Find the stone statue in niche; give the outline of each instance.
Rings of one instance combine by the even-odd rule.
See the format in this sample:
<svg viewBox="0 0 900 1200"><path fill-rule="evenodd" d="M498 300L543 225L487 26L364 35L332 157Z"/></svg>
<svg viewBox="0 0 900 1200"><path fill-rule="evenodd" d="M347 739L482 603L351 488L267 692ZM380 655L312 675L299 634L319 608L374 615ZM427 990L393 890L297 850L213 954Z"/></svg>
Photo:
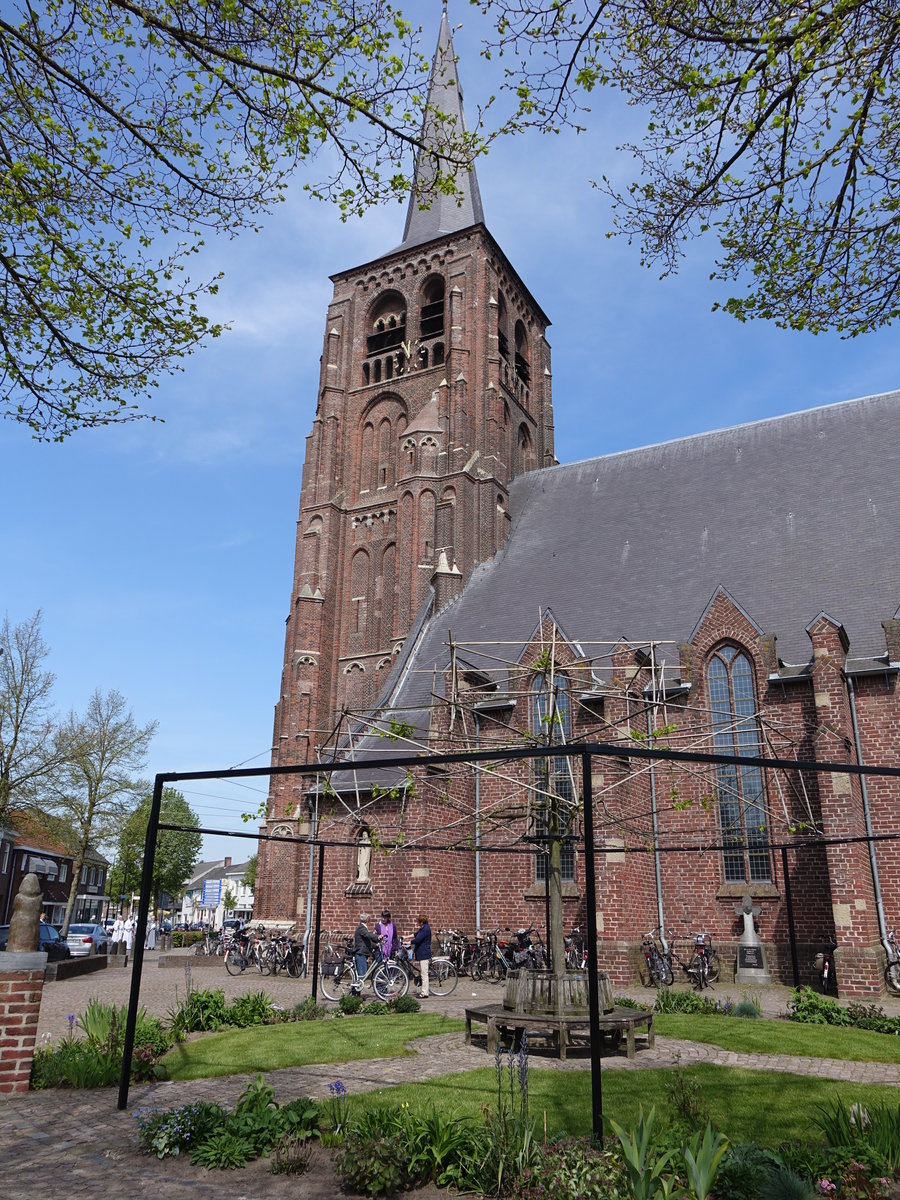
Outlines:
<svg viewBox="0 0 900 1200"><path fill-rule="evenodd" d="M7 945L7 952L33 952L39 950L40 934L40 919L43 901L37 874L29 873L24 876L18 893L14 901Z"/></svg>
<svg viewBox="0 0 900 1200"><path fill-rule="evenodd" d="M368 884L370 880L372 849L371 840L368 829L363 829L360 833L358 841L357 860L357 877L355 883L360 884Z"/></svg>

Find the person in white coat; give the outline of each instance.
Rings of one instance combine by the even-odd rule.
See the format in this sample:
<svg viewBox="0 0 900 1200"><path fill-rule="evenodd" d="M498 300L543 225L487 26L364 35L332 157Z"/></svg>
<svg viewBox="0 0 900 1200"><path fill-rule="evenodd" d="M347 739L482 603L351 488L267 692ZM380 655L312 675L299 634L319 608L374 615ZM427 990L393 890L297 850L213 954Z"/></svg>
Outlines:
<svg viewBox="0 0 900 1200"><path fill-rule="evenodd" d="M124 921L120 913L116 918L113 923L111 934L111 939L113 946L113 953L117 954L121 953L121 945L124 940Z"/></svg>
<svg viewBox="0 0 900 1200"><path fill-rule="evenodd" d="M126 954L131 954L133 947L136 924L133 916L129 915L124 922L124 937Z"/></svg>
<svg viewBox="0 0 900 1200"><path fill-rule="evenodd" d="M155 919L151 917L148 921L145 942L145 950L156 950L157 930L157 923Z"/></svg>

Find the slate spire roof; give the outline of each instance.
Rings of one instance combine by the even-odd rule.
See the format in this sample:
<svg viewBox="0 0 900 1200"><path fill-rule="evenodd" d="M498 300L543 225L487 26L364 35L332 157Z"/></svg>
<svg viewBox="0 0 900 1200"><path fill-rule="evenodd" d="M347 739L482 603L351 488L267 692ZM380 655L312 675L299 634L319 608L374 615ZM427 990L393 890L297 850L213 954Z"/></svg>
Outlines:
<svg viewBox="0 0 900 1200"><path fill-rule="evenodd" d="M456 194L446 195L431 188L436 172L435 161L426 150L420 150L415 167L415 187L410 199L401 249L419 245L444 235L457 232L484 221L480 193L474 166L469 169L457 168L455 176ZM430 77L427 107L421 134L424 145L439 152L459 141L466 129L462 93L457 72L451 31L445 6L443 11L438 40ZM429 208L420 207L423 200L429 201ZM445 163L441 167L446 173L450 165Z"/></svg>

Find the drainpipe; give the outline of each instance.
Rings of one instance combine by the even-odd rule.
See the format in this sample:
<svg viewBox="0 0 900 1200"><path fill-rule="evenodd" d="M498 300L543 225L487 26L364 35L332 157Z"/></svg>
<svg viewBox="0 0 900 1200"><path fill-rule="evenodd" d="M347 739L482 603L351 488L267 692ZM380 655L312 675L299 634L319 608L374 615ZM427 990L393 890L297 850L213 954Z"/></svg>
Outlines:
<svg viewBox="0 0 900 1200"><path fill-rule="evenodd" d="M655 760L651 757L649 761L649 769L651 793L651 802L652 824L654 844L654 860L658 923L660 928L660 939L664 952L668 952L668 945L666 937L661 876L661 863L658 842L658 822L657 799L655 772ZM653 745L653 735L655 731L656 696L656 686L654 678L654 695L653 702L647 713L648 732L651 749Z"/></svg>
<svg viewBox="0 0 900 1200"><path fill-rule="evenodd" d="M889 962L892 957L892 949L888 941L882 894L878 870L869 803L866 775L860 774L859 779L867 838L867 843L874 889L880 938ZM862 750L857 715L854 684L851 676L847 675L846 679L853 732L857 765L863 766Z"/></svg>
<svg viewBox="0 0 900 1200"><path fill-rule="evenodd" d="M312 907L313 899L313 880L314 844L317 833L317 797L308 796L307 800L310 823L308 888L306 908L306 920L303 943L305 953L304 958L308 968L308 962L309 958L308 951L311 928Z"/></svg>
<svg viewBox="0 0 900 1200"><path fill-rule="evenodd" d="M480 836L480 782L481 768L476 766L475 775L475 795L474 799L475 815L475 920L476 937L480 935L481 923ZM475 729L475 748L476 754L480 748L480 737L481 727L479 714L476 709L474 713Z"/></svg>

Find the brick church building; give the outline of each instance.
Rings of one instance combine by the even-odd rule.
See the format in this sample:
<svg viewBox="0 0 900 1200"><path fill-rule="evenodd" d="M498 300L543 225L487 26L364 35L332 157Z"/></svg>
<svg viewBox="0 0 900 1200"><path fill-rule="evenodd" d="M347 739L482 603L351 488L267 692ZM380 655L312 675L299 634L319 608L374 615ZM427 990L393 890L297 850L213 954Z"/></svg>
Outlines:
<svg viewBox="0 0 900 1200"><path fill-rule="evenodd" d="M709 933L727 971L736 956L742 898L750 894L772 977L790 982L792 937L803 982L824 933L835 935L841 994L872 995L882 990L886 936L900 914L900 779L837 769L842 765L900 766L900 493L895 476L900 393L886 394L562 466L555 461L548 319L487 228L474 170L457 178L459 196L411 202L400 245L371 262L337 274L326 318L316 417L307 441L283 667L274 727L273 766L352 760L340 773L273 776L263 833L286 839L260 841L255 917L310 927L314 874L307 838L326 843L323 923L351 930L360 912L390 907L407 933L422 909L436 928L545 927L551 874L565 927L584 924L583 791L569 757L379 770L384 756L600 742L615 751L591 760L597 879L595 906L601 964L620 982L634 977L646 929ZM462 96L445 12L432 71L430 106L463 128ZM749 762L694 763L643 757L646 748L723 753ZM546 833L562 837L558 859L548 859ZM758 757L807 764L802 768L761 766ZM416 172L426 192L430 158L423 153ZM440 128L426 122L425 141L440 146Z"/></svg>

